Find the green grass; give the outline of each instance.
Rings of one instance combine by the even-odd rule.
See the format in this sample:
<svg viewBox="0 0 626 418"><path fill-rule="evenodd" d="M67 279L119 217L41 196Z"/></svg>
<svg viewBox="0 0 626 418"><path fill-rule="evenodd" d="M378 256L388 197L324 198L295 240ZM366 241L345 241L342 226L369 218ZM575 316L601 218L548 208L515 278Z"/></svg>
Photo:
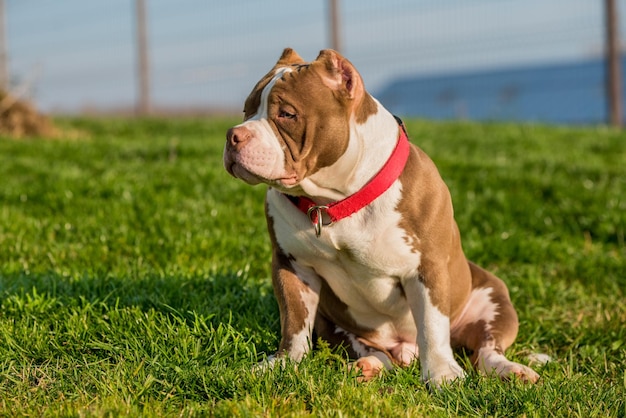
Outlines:
<svg viewBox="0 0 626 418"><path fill-rule="evenodd" d="M276 349L279 337L278 311L269 282L270 249L263 217L263 186L252 188L227 176L220 163L225 132L234 120L170 120L74 119L59 121L65 128L87 132L89 138L61 140L0 140L0 415L5 416L234 416L626 416L626 310L624 300L626 285L626 134L602 128L570 128L499 124L407 122L410 137L434 158L451 190L467 256L499 274L508 284L521 321L520 335L508 355L523 363L530 352L548 353L555 361L537 369L543 377L538 385L502 382L470 374L467 379L433 394L419 381L419 366L393 370L374 382L360 385L348 371L342 353L322 347L296 368L291 364L263 375L252 374L251 365Z"/></svg>

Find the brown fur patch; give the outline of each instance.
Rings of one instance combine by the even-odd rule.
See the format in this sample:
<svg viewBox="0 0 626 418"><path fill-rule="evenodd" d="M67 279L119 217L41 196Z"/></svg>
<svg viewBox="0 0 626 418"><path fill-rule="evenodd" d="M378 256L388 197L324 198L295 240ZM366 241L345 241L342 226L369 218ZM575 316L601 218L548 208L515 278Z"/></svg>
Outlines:
<svg viewBox="0 0 626 418"><path fill-rule="evenodd" d="M471 287L471 281L468 267L461 248L459 232L453 217L452 203L449 192L431 159L416 146L412 146L411 152L405 168L400 178L404 194L396 209L401 213L400 227L407 232L407 242L411 242L414 250L421 253L420 271L420 279L430 291L431 301L442 313L453 317L462 307L469 294ZM419 179L419 183L415 184L415 179Z"/></svg>
<svg viewBox="0 0 626 418"><path fill-rule="evenodd" d="M376 114L378 110L377 105L373 98L367 93L363 96L363 100L359 104L356 109L355 116L355 120L358 124L362 124L366 122L370 117Z"/></svg>
<svg viewBox="0 0 626 418"><path fill-rule="evenodd" d="M244 120L250 119L252 117L256 114L258 110L260 105L262 92L265 87L270 81L273 77L273 69L261 79L255 86L252 91L247 98L244 105Z"/></svg>
<svg viewBox="0 0 626 418"><path fill-rule="evenodd" d="M285 48L276 64L275 68L279 66L292 65L297 64L304 63L304 61L297 52L296 52L291 48Z"/></svg>

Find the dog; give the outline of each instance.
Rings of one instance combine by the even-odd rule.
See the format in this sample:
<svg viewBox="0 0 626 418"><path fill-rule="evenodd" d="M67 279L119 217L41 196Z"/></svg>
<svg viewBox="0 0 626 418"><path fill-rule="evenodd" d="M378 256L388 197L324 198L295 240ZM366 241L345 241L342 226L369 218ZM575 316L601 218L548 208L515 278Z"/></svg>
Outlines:
<svg viewBox="0 0 626 418"><path fill-rule="evenodd" d="M530 368L507 359L504 354L518 333L518 319L505 285L498 277L467 260L462 250L459 230L454 219L450 193L431 159L408 140L403 124L365 90L362 78L351 62L334 50L322 50L313 62L305 62L294 50L286 48L273 68L257 83L245 101L243 122L227 131L223 165L231 175L251 185L265 183L268 187L264 208L272 247L272 282L280 313L281 340L277 353L266 360L268 366L288 358L298 362L310 351L314 334L334 347L343 345L362 381L371 379L395 365L406 366L419 358L422 381L437 387L466 375L452 354L457 347L469 350L473 366L484 374L536 383L540 376Z"/></svg>

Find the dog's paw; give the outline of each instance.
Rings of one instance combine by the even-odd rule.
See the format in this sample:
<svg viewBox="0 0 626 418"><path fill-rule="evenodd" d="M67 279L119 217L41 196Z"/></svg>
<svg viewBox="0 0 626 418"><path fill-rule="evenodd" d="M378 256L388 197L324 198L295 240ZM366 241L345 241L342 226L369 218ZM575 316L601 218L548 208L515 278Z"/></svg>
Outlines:
<svg viewBox="0 0 626 418"><path fill-rule="evenodd" d="M368 357L363 357L354 362L349 364L349 369L358 372L357 381L360 382L366 382L371 380L379 376L385 368L385 366L381 360L374 356L366 356Z"/></svg>
<svg viewBox="0 0 626 418"><path fill-rule="evenodd" d="M521 364L508 360L504 355L492 350L481 349L479 352L478 363L478 370L487 375L496 375L505 380L510 380L516 377L523 382L530 383L536 383L539 379L540 375L530 368Z"/></svg>
<svg viewBox="0 0 626 418"><path fill-rule="evenodd" d="M540 376L535 371L528 367L511 361L506 361L509 363L495 370L502 380L509 380L515 377L521 381L527 383L535 383L539 380Z"/></svg>

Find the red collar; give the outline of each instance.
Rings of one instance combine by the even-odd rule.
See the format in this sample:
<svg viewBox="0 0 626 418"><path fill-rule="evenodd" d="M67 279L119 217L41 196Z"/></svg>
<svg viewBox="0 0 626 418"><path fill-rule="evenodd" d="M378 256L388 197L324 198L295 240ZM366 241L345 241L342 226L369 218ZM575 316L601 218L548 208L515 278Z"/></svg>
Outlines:
<svg viewBox="0 0 626 418"><path fill-rule="evenodd" d="M318 205L308 197L302 196L286 196L297 208L308 216L313 224L318 237L321 233L322 226L326 226L350 216L371 203L386 191L398 178L402 172L408 159L410 149L408 138L403 125L400 125L400 132L398 141L394 150L385 164L377 174L360 190L344 199L324 205ZM331 222L323 224L322 213L326 213Z"/></svg>

